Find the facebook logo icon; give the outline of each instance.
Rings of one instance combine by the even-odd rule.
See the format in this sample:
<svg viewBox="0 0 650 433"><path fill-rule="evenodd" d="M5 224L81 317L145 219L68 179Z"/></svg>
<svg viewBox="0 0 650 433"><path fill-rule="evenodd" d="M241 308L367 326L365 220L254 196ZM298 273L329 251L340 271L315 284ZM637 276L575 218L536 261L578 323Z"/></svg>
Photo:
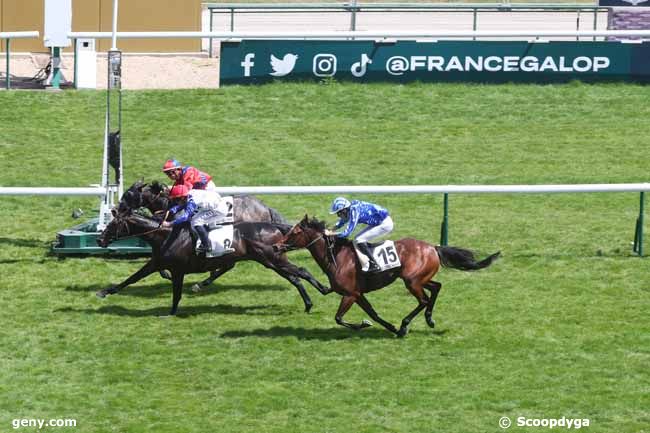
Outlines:
<svg viewBox="0 0 650 433"><path fill-rule="evenodd" d="M253 53L247 53L244 58L244 61L241 62L241 67L244 68L244 76L249 78L251 74L251 70L255 63L253 61L255 54Z"/></svg>

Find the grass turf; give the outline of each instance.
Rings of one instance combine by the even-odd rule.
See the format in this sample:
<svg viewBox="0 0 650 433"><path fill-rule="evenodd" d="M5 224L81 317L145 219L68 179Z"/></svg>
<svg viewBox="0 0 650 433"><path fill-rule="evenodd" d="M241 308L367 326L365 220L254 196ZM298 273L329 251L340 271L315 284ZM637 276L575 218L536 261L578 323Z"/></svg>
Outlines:
<svg viewBox="0 0 650 433"><path fill-rule="evenodd" d="M0 211L1 329L0 429L10 431L13 418L76 418L78 427L56 431L141 432L482 432L499 431L499 417L589 418L592 432L647 432L650 424L648 367L650 342L648 261L632 255L630 243L638 207L638 193L543 195L451 195L451 243L487 253L502 249L503 257L492 268L474 274L442 269L436 279L444 284L435 310L436 330L429 330L421 317L415 320L406 339L398 340L377 326L357 333L338 327L332 320L340 298L335 294L323 297L308 287L315 304L312 314L304 315L300 298L287 282L255 264L242 263L207 291L195 295L186 289L178 318L159 319L170 308L170 284L154 275L106 301L97 299L93 293L132 274L144 261L95 258L58 260L46 253L56 231L74 224L69 213L79 206L90 215L97 206L96 199L5 197ZM213 173L218 185L471 184L612 183L647 181L649 87L629 85L492 86L470 85L361 85L330 83L231 87L213 91L124 92L123 135L127 181L161 179L160 166L171 155ZM0 152L5 168L0 175L1 186L82 186L100 181L104 93L71 91L62 93L0 92ZM437 243L443 202L439 195L366 195L390 209L396 223L394 238L411 236ZM382 317L397 324L416 304L399 282L368 297ZM306 213L324 218L331 196L262 196L293 222ZM295 252L290 257L326 281L305 252ZM355 306L346 317L357 322L366 316ZM186 278L186 288L203 275ZM513 426L510 431L537 431Z"/></svg>

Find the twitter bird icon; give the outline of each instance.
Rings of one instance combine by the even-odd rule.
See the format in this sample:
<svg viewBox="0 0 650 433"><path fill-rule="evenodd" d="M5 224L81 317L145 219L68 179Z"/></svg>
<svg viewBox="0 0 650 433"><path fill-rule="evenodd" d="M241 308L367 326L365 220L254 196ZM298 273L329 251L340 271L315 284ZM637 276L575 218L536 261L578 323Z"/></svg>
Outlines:
<svg viewBox="0 0 650 433"><path fill-rule="evenodd" d="M288 53L281 59L276 58L273 54L270 57L270 63L272 68L274 72L270 73L270 75L277 77L285 76L292 72L295 66L298 56L294 54Z"/></svg>

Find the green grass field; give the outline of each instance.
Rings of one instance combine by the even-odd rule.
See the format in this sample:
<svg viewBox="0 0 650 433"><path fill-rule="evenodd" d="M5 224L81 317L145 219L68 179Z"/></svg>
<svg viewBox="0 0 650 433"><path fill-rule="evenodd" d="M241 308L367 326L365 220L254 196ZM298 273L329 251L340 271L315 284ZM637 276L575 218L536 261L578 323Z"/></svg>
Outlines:
<svg viewBox="0 0 650 433"><path fill-rule="evenodd" d="M639 204L637 193L538 195L451 195L450 243L487 254L501 249L503 256L493 267L475 274L443 269L436 278L444 284L435 309L436 330L429 329L420 315L405 339L397 339L377 325L356 334L334 323L338 294L324 297L307 287L316 306L308 316L296 291L284 280L255 264L242 263L205 292L193 294L188 287L204 275L188 276L178 318L160 319L171 303L170 283L154 275L119 294L100 301L93 293L134 273L144 259L69 258L61 260L47 254L56 231L78 223L69 214L80 207L91 217L98 207L95 199L3 197L0 220L0 432L11 431L14 418L76 418L77 428L50 428L43 431L115 432L241 432L252 433L499 432L499 418L589 418L588 432L650 432L650 274L648 259L634 256L630 245ZM127 181L164 179L159 170L165 159L172 156L211 172L219 185L476 184L615 183L648 181L650 87L627 85L361 85L330 83L231 87L213 91L124 92L123 137ZM83 186L100 181L105 94L68 91L56 94L41 92L0 92L0 186ZM438 243L442 211L441 195L368 195L354 198L373 200L390 208L396 223L394 238L410 236ZM332 196L262 196L293 222L306 213L325 219ZM400 282L368 296L379 314L396 325L416 304ZM306 252L293 252L292 259L326 281ZM357 306L346 317L356 321L366 317ZM508 431L547 431L513 426Z"/></svg>

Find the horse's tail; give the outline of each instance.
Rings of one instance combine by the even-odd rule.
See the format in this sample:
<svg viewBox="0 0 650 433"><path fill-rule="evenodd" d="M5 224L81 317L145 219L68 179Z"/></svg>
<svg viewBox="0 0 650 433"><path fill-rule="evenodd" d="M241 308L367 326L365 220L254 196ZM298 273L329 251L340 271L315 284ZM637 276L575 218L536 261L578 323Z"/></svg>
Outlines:
<svg viewBox="0 0 650 433"><path fill-rule="evenodd" d="M500 251L493 254L482 260L477 262L473 252L469 250L455 247L441 246L436 246L435 248L443 266L465 271L472 271L485 268L491 265L500 255Z"/></svg>
<svg viewBox="0 0 650 433"><path fill-rule="evenodd" d="M277 211L273 208L270 207L268 208L271 219L271 222L279 224L288 224L288 221Z"/></svg>

